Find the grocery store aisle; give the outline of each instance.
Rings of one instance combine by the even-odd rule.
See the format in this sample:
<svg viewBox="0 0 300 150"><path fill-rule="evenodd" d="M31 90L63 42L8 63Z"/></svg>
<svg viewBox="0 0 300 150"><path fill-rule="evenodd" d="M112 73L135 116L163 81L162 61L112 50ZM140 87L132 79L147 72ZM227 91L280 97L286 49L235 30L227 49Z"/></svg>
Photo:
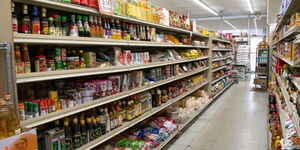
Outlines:
<svg viewBox="0 0 300 150"><path fill-rule="evenodd" d="M249 91L252 88L251 81L244 81L237 84L235 84L212 104L177 140L173 143L170 144L169 150L267 150L267 116L268 112L267 103L267 93Z"/></svg>

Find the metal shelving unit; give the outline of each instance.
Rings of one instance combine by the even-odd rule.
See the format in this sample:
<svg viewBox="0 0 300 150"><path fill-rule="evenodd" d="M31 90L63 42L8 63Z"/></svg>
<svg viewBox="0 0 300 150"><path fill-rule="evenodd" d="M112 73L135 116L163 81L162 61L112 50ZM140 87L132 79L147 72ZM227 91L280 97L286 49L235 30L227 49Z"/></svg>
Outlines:
<svg viewBox="0 0 300 150"><path fill-rule="evenodd" d="M233 86L234 81L231 82L218 93L212 98L215 99L216 99L222 94L230 87L231 87L232 84Z"/></svg>

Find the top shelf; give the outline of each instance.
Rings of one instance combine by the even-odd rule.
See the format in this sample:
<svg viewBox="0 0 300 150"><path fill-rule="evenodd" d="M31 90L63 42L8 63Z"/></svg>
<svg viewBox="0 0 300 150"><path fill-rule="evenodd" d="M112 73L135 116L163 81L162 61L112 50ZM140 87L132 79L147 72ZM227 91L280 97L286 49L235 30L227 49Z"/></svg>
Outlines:
<svg viewBox="0 0 300 150"><path fill-rule="evenodd" d="M298 11L299 11L300 7L299 3L300 1L298 0L291 0L290 4L289 4L287 9L285 13L282 16L282 17L278 23L275 29L275 33L277 33L287 22L292 15L294 13Z"/></svg>
<svg viewBox="0 0 300 150"><path fill-rule="evenodd" d="M79 13L87 15L103 16L117 18L115 19L125 20L129 22L143 24L158 28L158 29L162 29L174 32L186 33L192 36L204 38L209 38L209 36L203 35L199 33L188 30L170 26L158 24L142 20L131 18L125 16L115 15L111 15L111 16L104 14L102 14L96 9L75 4L49 0L13 0L11 1L22 3L30 4L48 8L53 8L51 9L66 11L75 13Z"/></svg>
<svg viewBox="0 0 300 150"><path fill-rule="evenodd" d="M229 40L225 40L216 38L212 38L213 41L215 41L227 43L231 44L231 43Z"/></svg>

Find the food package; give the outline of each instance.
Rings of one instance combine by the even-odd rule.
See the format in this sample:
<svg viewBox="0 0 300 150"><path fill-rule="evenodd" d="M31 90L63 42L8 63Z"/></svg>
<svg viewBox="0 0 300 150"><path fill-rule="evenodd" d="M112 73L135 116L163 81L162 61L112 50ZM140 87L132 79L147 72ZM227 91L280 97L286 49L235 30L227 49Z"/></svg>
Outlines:
<svg viewBox="0 0 300 150"><path fill-rule="evenodd" d="M124 60L125 64L126 65L131 65L133 60L132 58L132 54L130 50L125 50L124 53L125 62Z"/></svg>

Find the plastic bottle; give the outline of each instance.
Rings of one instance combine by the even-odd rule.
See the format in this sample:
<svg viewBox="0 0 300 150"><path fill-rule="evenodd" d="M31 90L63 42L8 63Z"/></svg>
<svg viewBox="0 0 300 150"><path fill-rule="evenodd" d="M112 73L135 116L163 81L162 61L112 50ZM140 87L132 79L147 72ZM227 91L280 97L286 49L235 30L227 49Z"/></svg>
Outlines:
<svg viewBox="0 0 300 150"><path fill-rule="evenodd" d="M82 22L81 18L82 19L80 15L77 15L77 25L78 33L79 37L83 37L84 35L84 30Z"/></svg>
<svg viewBox="0 0 300 150"><path fill-rule="evenodd" d="M9 109L7 108L6 101L5 101L2 99L0 99L0 126L1 124L0 133L0 139L5 139L3 138L9 137L9 131L7 127L8 126L7 121L9 117Z"/></svg>
<svg viewBox="0 0 300 150"><path fill-rule="evenodd" d="M71 15L71 23L69 29L69 36L76 37L78 37L78 30L75 19L75 15Z"/></svg>
<svg viewBox="0 0 300 150"><path fill-rule="evenodd" d="M49 33L49 24L46 14L46 8L42 8L41 24L40 30L41 28L41 34L43 34L48 35Z"/></svg>
<svg viewBox="0 0 300 150"><path fill-rule="evenodd" d="M30 33L30 28L31 30L30 25L30 19L28 15L28 8L26 4L23 4L23 11L22 15L21 24L20 32L23 33Z"/></svg>
<svg viewBox="0 0 300 150"><path fill-rule="evenodd" d="M61 18L62 22L62 36L68 36L69 34L69 24L67 20L67 17L66 16L62 16Z"/></svg>
<svg viewBox="0 0 300 150"><path fill-rule="evenodd" d="M53 17L49 17L48 19L49 23L49 34L51 35L55 35L55 27L54 26Z"/></svg>
<svg viewBox="0 0 300 150"><path fill-rule="evenodd" d="M91 31L88 20L88 16L84 16L83 20L84 22L83 21L84 32L84 36L87 37L91 37L90 33L91 35Z"/></svg>
<svg viewBox="0 0 300 150"><path fill-rule="evenodd" d="M31 71L31 66L29 54L27 44L22 44L21 47L21 56L24 67L23 66L24 70L24 73L30 73Z"/></svg>
<svg viewBox="0 0 300 150"><path fill-rule="evenodd" d="M94 18L93 20L94 17L93 16L89 16L89 21L90 31L90 35L88 36L93 37L98 37L98 32L95 32L98 30L99 30L98 28L96 31L96 27L98 23L95 22L94 24Z"/></svg>
<svg viewBox="0 0 300 150"><path fill-rule="evenodd" d="M12 10L12 29L13 33L17 33L18 31L18 21L17 16L15 12L15 5L13 1L11 5L12 5L11 12Z"/></svg>
<svg viewBox="0 0 300 150"><path fill-rule="evenodd" d="M145 6L146 20L150 22L151 22L151 11L150 6L151 8L151 4L149 0L146 0L145 5Z"/></svg>
<svg viewBox="0 0 300 150"><path fill-rule="evenodd" d="M101 17L98 18L99 32L99 37L104 38L105 36L103 35L105 35L103 23Z"/></svg>

